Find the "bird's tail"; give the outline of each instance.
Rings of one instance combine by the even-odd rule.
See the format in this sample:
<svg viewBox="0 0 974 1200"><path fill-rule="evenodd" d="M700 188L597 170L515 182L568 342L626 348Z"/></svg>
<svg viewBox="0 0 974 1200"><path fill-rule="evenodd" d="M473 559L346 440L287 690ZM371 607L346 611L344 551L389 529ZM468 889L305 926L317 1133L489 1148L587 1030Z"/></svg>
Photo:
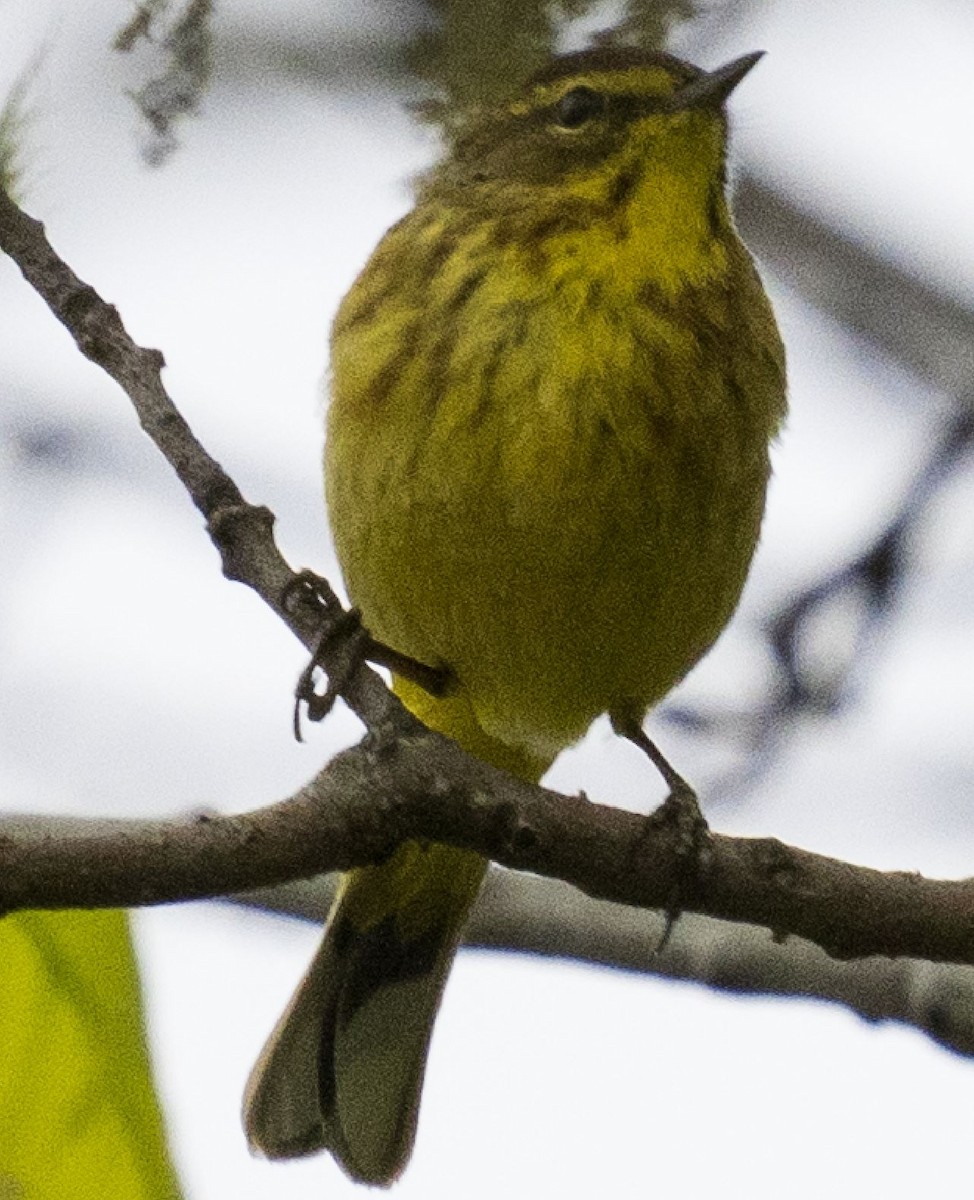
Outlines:
<svg viewBox="0 0 974 1200"><path fill-rule="evenodd" d="M465 920L479 890L488 863L476 854L443 845L407 842L384 864L351 871L344 879L321 946L309 970L271 1036L249 1079L244 1101L244 1120L251 1148L271 1158L295 1157L328 1148L352 1179L387 1186L403 1171L412 1148L432 1027ZM477 724L470 706L462 695L439 700L399 679L395 689L409 709L426 724L454 738L470 752L521 777L538 781L548 763L491 739Z"/></svg>

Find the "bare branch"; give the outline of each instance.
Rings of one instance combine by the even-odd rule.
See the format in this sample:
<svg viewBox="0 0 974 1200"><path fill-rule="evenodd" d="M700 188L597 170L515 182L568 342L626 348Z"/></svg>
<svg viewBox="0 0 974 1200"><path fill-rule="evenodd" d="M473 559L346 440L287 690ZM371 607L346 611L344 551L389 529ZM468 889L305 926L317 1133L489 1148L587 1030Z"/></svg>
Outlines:
<svg viewBox="0 0 974 1200"><path fill-rule="evenodd" d="M294 799L248 814L187 823L113 822L63 837L64 826L41 819L0 824L0 909L126 906L214 896L380 861L405 839L426 839L470 849L510 867L564 880L593 897L643 907L666 907L679 884L688 910L805 937L840 959L876 954L916 956L940 962L974 963L974 882L934 881L910 873L881 873L791 848L773 839L748 839L711 835L695 878L688 879L679 831L670 824L524 783L465 754L455 743L415 724L416 733L373 736L336 757Z"/></svg>

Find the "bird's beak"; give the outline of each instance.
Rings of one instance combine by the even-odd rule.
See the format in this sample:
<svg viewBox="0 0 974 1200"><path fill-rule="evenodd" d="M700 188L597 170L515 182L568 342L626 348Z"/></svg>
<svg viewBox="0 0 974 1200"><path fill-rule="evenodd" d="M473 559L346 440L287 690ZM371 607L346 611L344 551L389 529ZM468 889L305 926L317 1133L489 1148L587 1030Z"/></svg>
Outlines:
<svg viewBox="0 0 974 1200"><path fill-rule="evenodd" d="M673 95L672 100L673 106L678 109L697 108L719 108L726 100L730 94L764 55L765 51L757 51L741 57L712 72L707 73L688 84Z"/></svg>

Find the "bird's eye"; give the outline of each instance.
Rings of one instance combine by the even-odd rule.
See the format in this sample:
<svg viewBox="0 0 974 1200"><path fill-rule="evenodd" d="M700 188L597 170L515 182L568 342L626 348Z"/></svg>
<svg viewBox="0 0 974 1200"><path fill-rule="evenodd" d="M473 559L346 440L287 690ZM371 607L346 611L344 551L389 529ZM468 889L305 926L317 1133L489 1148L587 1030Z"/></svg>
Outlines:
<svg viewBox="0 0 974 1200"><path fill-rule="evenodd" d="M571 89L562 96L554 106L554 120L558 126L568 129L578 129L602 112L604 105L604 97L589 87L580 86Z"/></svg>

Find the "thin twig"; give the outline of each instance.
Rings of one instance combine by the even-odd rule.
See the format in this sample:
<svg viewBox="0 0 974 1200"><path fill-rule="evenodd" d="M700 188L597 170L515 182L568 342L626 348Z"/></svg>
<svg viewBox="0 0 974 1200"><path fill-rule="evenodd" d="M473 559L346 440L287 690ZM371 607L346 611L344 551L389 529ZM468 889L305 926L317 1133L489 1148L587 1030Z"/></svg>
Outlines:
<svg viewBox="0 0 974 1200"><path fill-rule="evenodd" d="M221 557L224 575L255 590L310 650L319 643L326 617L338 622L344 610L333 593L326 608L295 586L299 577L282 556L273 537L274 516L268 508L248 503L232 479L200 443L166 391L161 375L165 362L161 351L139 347L126 331L117 310L75 274L50 246L42 223L30 217L0 187L0 248L15 261L29 284L37 291L72 337L82 354L101 368L122 388L133 404L141 426L173 468L206 523L211 538ZM399 706L380 678L363 665L352 677L342 697L367 724L383 724Z"/></svg>

